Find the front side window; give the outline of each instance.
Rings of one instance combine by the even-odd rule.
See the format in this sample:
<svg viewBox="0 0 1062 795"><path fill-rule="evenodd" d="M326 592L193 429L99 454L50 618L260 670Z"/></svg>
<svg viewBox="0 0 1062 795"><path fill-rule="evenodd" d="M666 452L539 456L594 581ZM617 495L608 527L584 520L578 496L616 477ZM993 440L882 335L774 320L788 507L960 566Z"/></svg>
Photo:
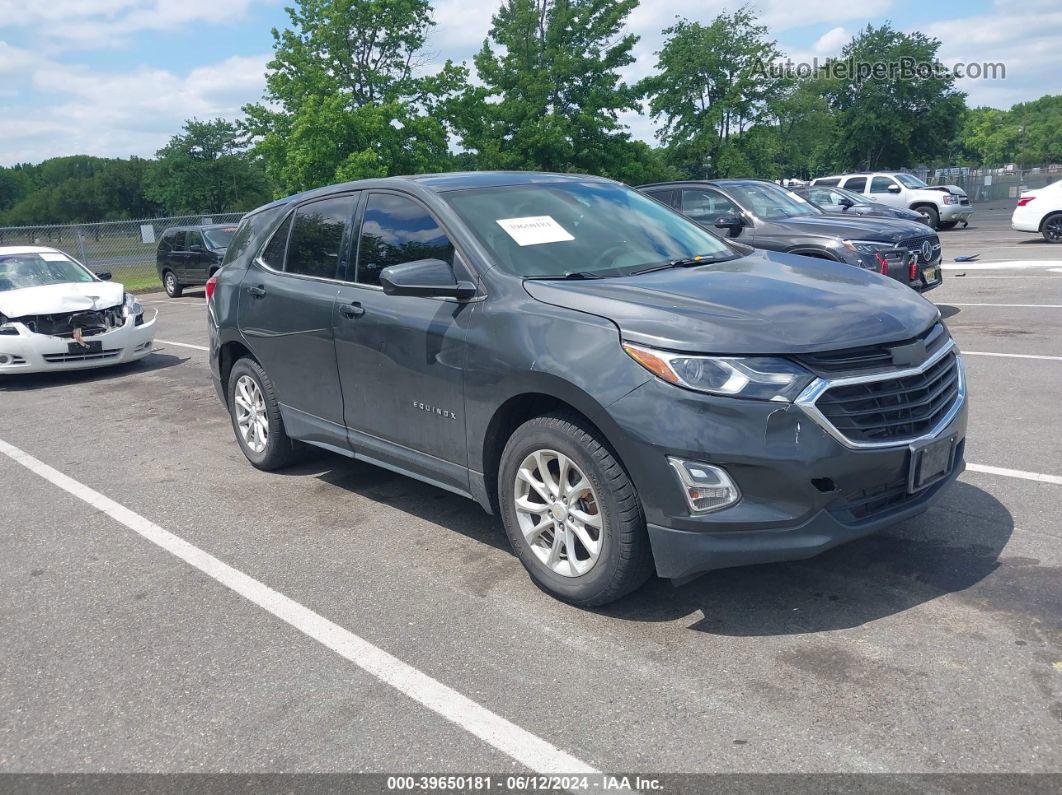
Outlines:
<svg viewBox="0 0 1062 795"><path fill-rule="evenodd" d="M83 283L95 281L94 275L80 264L73 261L64 254L54 252L0 255L0 292L65 283Z"/></svg>
<svg viewBox="0 0 1062 795"><path fill-rule="evenodd" d="M371 193L368 198L362 224L355 281L360 284L380 285L379 274L382 269L391 265L425 259L439 259L453 265L454 248L446 234L426 209L411 199L390 193Z"/></svg>
<svg viewBox="0 0 1062 795"><path fill-rule="evenodd" d="M324 278L336 278L341 259L347 232L350 226L354 208L355 197L351 195L342 195L300 206L295 212L285 264L285 272Z"/></svg>
<svg viewBox="0 0 1062 795"><path fill-rule="evenodd" d="M841 194L833 190L817 188L812 187L809 191L809 197L812 202L821 205L831 205L835 206L840 204Z"/></svg>
<svg viewBox="0 0 1062 795"><path fill-rule="evenodd" d="M896 183L891 178L882 176L875 176L871 182L870 193L888 193L890 187Z"/></svg>
<svg viewBox="0 0 1062 795"><path fill-rule="evenodd" d="M723 259L737 257L732 248L697 224L637 191L615 183L593 180L578 182L574 180L489 188L450 191L443 195L491 255L494 263L503 270L527 278L557 278L577 273L583 276L622 276L677 260L700 256Z"/></svg>
<svg viewBox="0 0 1062 795"><path fill-rule="evenodd" d="M682 212L692 219L702 224L711 225L721 218L727 216L740 216L740 209L730 200L715 190L697 190L689 189L681 191L681 204Z"/></svg>
<svg viewBox="0 0 1062 795"><path fill-rule="evenodd" d="M186 246L190 249L195 246L203 247L203 241L201 233L195 230L187 232L186 242Z"/></svg>

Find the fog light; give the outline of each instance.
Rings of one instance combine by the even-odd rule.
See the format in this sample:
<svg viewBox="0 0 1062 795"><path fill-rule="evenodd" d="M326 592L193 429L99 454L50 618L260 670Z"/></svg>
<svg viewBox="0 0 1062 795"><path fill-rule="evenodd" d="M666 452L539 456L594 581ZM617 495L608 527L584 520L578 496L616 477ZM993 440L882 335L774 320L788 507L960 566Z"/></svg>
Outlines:
<svg viewBox="0 0 1062 795"><path fill-rule="evenodd" d="M668 461L677 474L692 513L699 514L718 510L732 505L740 500L741 495L736 485L725 471L720 467L694 461L687 461L669 456Z"/></svg>
<svg viewBox="0 0 1062 795"><path fill-rule="evenodd" d="M11 357L5 354L0 354L0 367L11 363Z"/></svg>

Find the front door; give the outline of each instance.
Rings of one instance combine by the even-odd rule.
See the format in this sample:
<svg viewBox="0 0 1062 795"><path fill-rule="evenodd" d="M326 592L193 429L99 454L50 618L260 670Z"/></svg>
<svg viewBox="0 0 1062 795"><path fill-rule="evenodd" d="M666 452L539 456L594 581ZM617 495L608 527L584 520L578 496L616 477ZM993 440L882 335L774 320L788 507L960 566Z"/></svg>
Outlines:
<svg viewBox="0 0 1062 795"><path fill-rule="evenodd" d="M246 340L274 384L289 434L296 438L318 442L342 450L348 449L343 419L343 402L336 365L332 315L338 289L337 274L345 265L356 195L346 193L297 206L275 233L259 258L249 267L241 286L239 316Z"/></svg>
<svg viewBox="0 0 1062 795"><path fill-rule="evenodd" d="M466 330L475 304L449 299L385 295L379 283L380 270L390 265L427 258L442 259L460 271L459 279L470 279L444 230L420 202L404 194L374 190L366 196L354 266L347 271L347 284L340 288L334 315L336 352L351 446L363 455L419 473L443 485L468 491L467 454L463 397L463 371L466 352Z"/></svg>
<svg viewBox="0 0 1062 795"><path fill-rule="evenodd" d="M745 215L737 204L717 190L710 188L682 188L680 197L682 213L717 235L740 240L748 245L753 245L754 233L750 225L728 230L716 228L715 224L719 219L730 216L745 219Z"/></svg>

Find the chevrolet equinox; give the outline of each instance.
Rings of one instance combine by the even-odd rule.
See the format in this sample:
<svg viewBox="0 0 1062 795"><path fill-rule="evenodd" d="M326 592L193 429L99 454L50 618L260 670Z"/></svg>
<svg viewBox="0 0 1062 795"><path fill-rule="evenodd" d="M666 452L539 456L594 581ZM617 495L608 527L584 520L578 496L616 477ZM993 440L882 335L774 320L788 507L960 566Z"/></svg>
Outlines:
<svg viewBox="0 0 1062 795"><path fill-rule="evenodd" d="M636 589L653 573L680 581L717 568L805 558L921 513L962 469L967 415L963 362L935 306L894 280L844 264L731 244L635 190L599 177L514 172L449 174L368 180L322 188L275 202L246 215L229 246L224 266L207 286L212 376L243 452L254 466L268 471L285 466L305 443L379 465L473 499L500 517L516 554L540 588L577 605L602 605Z"/></svg>

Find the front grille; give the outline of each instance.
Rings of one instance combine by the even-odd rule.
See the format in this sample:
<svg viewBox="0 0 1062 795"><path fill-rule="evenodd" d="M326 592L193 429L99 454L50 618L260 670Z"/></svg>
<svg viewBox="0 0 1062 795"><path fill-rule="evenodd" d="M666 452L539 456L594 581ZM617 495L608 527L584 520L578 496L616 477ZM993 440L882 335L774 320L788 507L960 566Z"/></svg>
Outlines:
<svg viewBox="0 0 1062 795"><path fill-rule="evenodd" d="M820 376L831 377L842 375L858 375L895 369L892 356L892 348L907 345L918 340L925 344L928 358L945 344L949 338L942 324L937 323L916 337L902 341L803 355L797 357L801 363ZM920 366L920 361L913 366Z"/></svg>
<svg viewBox="0 0 1062 795"><path fill-rule="evenodd" d="M969 206L970 204L968 197L964 196L960 197L959 204L965 206Z"/></svg>
<svg viewBox="0 0 1062 795"><path fill-rule="evenodd" d="M98 352L74 353L48 354L44 354L43 359L50 363L64 363L103 360L117 357L121 352L120 348Z"/></svg>
<svg viewBox="0 0 1062 795"><path fill-rule="evenodd" d="M940 253L940 245L939 238L935 235L925 235L900 241L897 246L906 250L918 252L919 260L923 262L929 262L937 258ZM922 254L922 248L923 242L929 240L931 248L930 256L926 259Z"/></svg>
<svg viewBox="0 0 1062 795"><path fill-rule="evenodd" d="M932 430L950 410L958 398L960 386L958 361L955 352L949 352L923 372L896 378L890 378L829 387L816 401L816 407L841 435L854 442L888 442L918 437Z"/></svg>

